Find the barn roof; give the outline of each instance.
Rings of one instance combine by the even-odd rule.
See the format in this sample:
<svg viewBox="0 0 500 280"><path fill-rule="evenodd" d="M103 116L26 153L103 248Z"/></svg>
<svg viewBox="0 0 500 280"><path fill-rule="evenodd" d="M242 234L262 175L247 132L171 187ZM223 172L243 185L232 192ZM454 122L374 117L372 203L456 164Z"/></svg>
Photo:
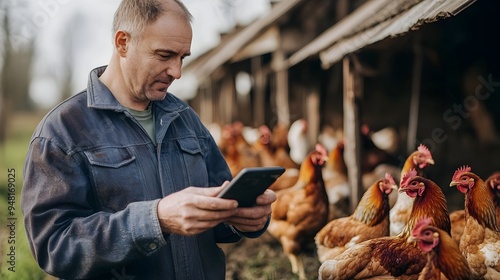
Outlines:
<svg viewBox="0 0 500 280"><path fill-rule="evenodd" d="M341 59L345 55L358 51L364 47L389 37L394 37L400 35L427 23L450 17L455 15L477 0L368 0L361 6L342 19L292 55L288 59L282 66L290 67L299 63L305 59L319 54L323 67L327 68ZM274 5L270 13L224 38L221 44L192 61L183 68L183 78L175 83L177 93L184 99L190 99L195 96L199 83L208 77L219 67L228 61L241 59L250 56L272 51L277 35L275 30L270 27L304 0L283 0Z"/></svg>
<svg viewBox="0 0 500 280"><path fill-rule="evenodd" d="M477 0L372 0L367 2L323 33L314 40L292 55L287 62L288 68L313 55L319 54L323 67L327 68L341 59L346 55L354 52L364 47L389 37L394 37L402 34L417 28L423 24L454 16Z"/></svg>

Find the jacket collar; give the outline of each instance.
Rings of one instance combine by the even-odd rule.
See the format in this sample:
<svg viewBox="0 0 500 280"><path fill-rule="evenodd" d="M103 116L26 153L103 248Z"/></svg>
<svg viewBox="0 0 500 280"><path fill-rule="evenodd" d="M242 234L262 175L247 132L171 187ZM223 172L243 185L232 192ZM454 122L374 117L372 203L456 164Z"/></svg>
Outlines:
<svg viewBox="0 0 500 280"><path fill-rule="evenodd" d="M88 96L87 106L91 108L120 111L126 111L125 107L118 102L118 101L104 83L103 83L98 79L103 73L107 66L102 66L94 69L90 72L87 88ZM154 101L153 105L158 107L167 112L178 112L187 109L188 105L169 92L163 101Z"/></svg>

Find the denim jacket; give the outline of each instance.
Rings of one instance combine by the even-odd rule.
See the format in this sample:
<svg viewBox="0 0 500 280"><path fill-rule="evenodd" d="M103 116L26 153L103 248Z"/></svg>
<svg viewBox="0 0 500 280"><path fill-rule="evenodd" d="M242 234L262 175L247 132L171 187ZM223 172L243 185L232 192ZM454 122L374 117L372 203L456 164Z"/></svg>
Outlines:
<svg viewBox="0 0 500 280"><path fill-rule="evenodd" d="M225 255L216 243L237 242L242 236L231 227L223 224L196 236L189 237L162 233L157 216L157 204L162 197L190 186L207 187L220 185L231 177L228 167L215 142L194 111L184 102L169 93L163 101L153 102L157 145L153 143L145 131L98 78L106 67L93 69L90 75L87 89L61 103L45 116L35 131L31 141L24 169L24 182L21 200L27 234L31 249L39 265L49 274L68 279L225 279ZM260 235L262 231L252 237Z"/></svg>

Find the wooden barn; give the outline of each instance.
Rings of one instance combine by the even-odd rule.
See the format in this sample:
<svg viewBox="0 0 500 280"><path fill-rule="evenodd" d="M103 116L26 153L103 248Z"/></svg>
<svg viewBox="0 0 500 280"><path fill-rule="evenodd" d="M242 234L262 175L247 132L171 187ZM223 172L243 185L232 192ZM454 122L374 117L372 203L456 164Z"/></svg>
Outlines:
<svg viewBox="0 0 500 280"><path fill-rule="evenodd" d="M393 128L399 135L395 156L402 160L421 143L427 145L434 155L437 164L428 172L438 183L446 185L454 170L461 165L468 164L481 175L486 176L495 170L499 170L500 141L497 134L500 124L500 96L497 90L500 84L499 53L493 39L500 25L495 13L500 5L499 1L478 0L283 0L274 2L272 9L268 14L246 26L240 27L223 36L221 44L184 66L182 82L182 95L190 96L189 102L205 123L225 124L240 120L246 126L256 127L262 124L272 127L278 123L289 125L297 119L307 119L309 138L315 142L325 127L341 130L346 140L345 158L348 165L354 205L361 194L359 169L361 149L359 143L360 126L365 125L374 131L389 127Z"/></svg>

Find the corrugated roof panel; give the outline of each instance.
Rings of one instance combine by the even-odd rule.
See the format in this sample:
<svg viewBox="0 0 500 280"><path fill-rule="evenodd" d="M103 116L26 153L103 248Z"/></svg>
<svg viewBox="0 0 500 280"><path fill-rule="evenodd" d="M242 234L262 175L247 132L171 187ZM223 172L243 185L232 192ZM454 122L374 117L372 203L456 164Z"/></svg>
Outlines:
<svg viewBox="0 0 500 280"><path fill-rule="evenodd" d="M291 56L288 61L288 66L290 67L298 63L309 56L319 54L324 68L327 68L341 59L346 55L354 52L364 47L389 37L393 37L404 33L425 23L434 21L455 15L477 0L413 0L409 1L403 0L373 0L364 4L341 21L323 33L319 37Z"/></svg>

